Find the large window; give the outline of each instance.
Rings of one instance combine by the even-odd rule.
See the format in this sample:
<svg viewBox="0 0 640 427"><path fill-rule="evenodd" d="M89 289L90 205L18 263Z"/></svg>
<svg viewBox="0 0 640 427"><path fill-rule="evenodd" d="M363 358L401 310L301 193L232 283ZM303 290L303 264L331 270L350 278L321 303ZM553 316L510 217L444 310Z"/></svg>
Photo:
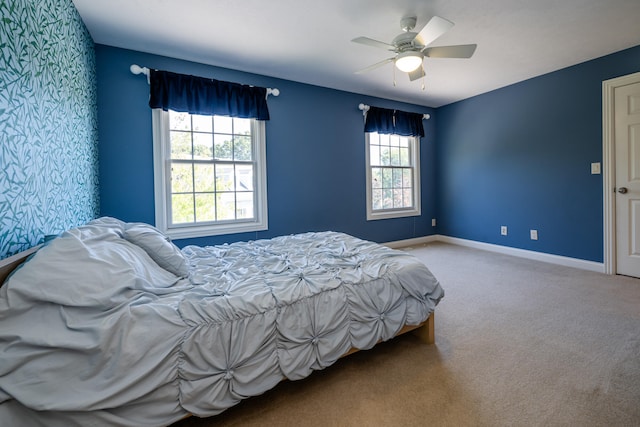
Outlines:
<svg viewBox="0 0 640 427"><path fill-rule="evenodd" d="M156 226L173 238L181 238L262 230L267 229L265 144L264 121L213 115L198 115L153 109L156 216Z"/></svg>
<svg viewBox="0 0 640 427"><path fill-rule="evenodd" d="M419 137L403 136L392 134L379 134L375 132L366 132L367 183L367 219L370 220L420 215L421 209L419 180Z"/></svg>

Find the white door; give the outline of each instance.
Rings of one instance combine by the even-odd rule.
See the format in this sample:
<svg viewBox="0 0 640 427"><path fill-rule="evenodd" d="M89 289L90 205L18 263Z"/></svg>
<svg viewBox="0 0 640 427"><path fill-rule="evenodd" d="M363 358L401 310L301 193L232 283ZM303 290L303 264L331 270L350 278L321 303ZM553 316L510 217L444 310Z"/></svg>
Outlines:
<svg viewBox="0 0 640 427"><path fill-rule="evenodd" d="M616 268L618 274L640 277L640 82L614 88L614 121L615 171L616 253Z"/></svg>

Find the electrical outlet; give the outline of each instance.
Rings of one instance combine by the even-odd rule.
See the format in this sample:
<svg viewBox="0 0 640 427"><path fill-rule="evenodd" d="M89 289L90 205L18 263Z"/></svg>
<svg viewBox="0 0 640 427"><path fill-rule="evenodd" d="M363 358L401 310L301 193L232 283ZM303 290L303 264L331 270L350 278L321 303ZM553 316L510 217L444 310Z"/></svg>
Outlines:
<svg viewBox="0 0 640 427"><path fill-rule="evenodd" d="M436 225L436 220L434 217L431 222L432 227L435 227Z"/></svg>
<svg viewBox="0 0 640 427"><path fill-rule="evenodd" d="M530 236L531 240L538 240L538 231L533 229L531 229L530 232Z"/></svg>
<svg viewBox="0 0 640 427"><path fill-rule="evenodd" d="M508 232L507 227L508 226L501 226L500 231L501 235L506 236Z"/></svg>

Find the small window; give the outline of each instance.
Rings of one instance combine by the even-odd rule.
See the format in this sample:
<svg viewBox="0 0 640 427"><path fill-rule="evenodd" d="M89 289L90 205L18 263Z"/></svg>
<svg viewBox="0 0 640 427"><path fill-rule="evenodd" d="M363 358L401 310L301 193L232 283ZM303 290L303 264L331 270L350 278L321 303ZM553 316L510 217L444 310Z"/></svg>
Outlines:
<svg viewBox="0 0 640 427"><path fill-rule="evenodd" d="M366 137L367 183L367 219L370 220L420 215L421 211L419 177L419 137L403 136L392 134L379 134L375 132L367 132Z"/></svg>
<svg viewBox="0 0 640 427"><path fill-rule="evenodd" d="M267 229L265 142L264 121L213 115L198 115L153 109L154 140L154 172L156 207L156 226L172 238L184 238L262 230Z"/></svg>

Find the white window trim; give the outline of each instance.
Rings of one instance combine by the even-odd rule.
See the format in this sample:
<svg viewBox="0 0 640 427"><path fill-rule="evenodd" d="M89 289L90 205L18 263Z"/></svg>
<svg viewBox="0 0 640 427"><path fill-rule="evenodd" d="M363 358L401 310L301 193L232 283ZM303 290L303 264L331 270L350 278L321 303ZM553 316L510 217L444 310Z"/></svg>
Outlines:
<svg viewBox="0 0 640 427"><path fill-rule="evenodd" d="M366 132L365 137L366 175L366 192L367 214L367 221L374 220L398 218L413 216L421 216L420 164L420 137L409 137L413 139L411 153L411 161L414 172L413 193L414 207L410 208L403 208L376 210L374 211L372 207L372 184L370 154L370 133Z"/></svg>
<svg viewBox="0 0 640 427"><path fill-rule="evenodd" d="M256 175L255 190L257 196L256 205L256 218L252 220L213 224L203 224L170 226L170 206L168 199L171 190L170 173L169 113L160 109L152 109L153 140L154 178L155 213L156 227L168 236L175 239L189 238L267 230L268 226L267 197L266 170L266 148L265 125L264 121L252 120L252 141L257 161L255 175Z"/></svg>

